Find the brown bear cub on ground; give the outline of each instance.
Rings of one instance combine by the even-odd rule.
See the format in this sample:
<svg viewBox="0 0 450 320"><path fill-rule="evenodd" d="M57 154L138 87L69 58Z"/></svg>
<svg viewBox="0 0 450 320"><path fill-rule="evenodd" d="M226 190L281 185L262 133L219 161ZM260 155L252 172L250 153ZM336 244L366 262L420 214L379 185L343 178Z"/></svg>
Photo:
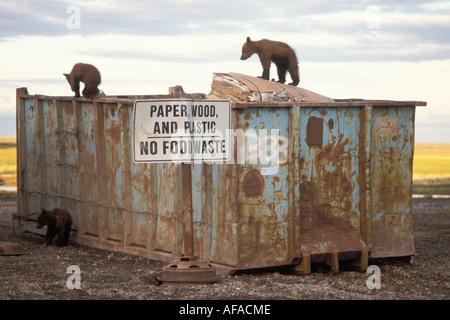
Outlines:
<svg viewBox="0 0 450 320"><path fill-rule="evenodd" d="M75 97L80 97L80 81L84 83L85 87L82 92L83 96L87 98L94 98L99 92L98 86L101 82L101 77L100 73L96 67L90 64L80 63L74 64L74 66L70 74L63 73L75 94Z"/></svg>
<svg viewBox="0 0 450 320"><path fill-rule="evenodd" d="M253 41L248 37L242 48L241 60L246 60L255 53L257 53L260 59L263 68L263 72L261 78L269 80L270 72L270 66L271 62L274 62L277 68L279 78L278 82L285 83L286 79L286 73L288 70L293 81L290 85L297 86L300 81L299 76L298 60L294 51L290 46L285 43L281 42L264 39L257 41Z"/></svg>
<svg viewBox="0 0 450 320"><path fill-rule="evenodd" d="M47 231L46 236L47 244L51 244L54 237L58 235L56 244L59 246L65 246L68 244L72 222L71 216L66 210L58 208L53 209L55 210L48 210L42 209L38 216L36 228L41 228L47 224Z"/></svg>

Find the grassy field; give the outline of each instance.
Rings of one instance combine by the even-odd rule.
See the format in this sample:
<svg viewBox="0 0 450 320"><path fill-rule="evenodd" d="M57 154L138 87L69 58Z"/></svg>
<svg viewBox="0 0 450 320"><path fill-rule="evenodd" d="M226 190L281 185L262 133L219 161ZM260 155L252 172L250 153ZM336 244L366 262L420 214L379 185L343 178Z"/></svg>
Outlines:
<svg viewBox="0 0 450 320"><path fill-rule="evenodd" d="M423 194L443 194L450 195L450 144L415 144L413 171L414 193Z"/></svg>
<svg viewBox="0 0 450 320"><path fill-rule="evenodd" d="M0 185L9 186L14 186L17 184L16 173L16 141L15 137L0 137Z"/></svg>
<svg viewBox="0 0 450 320"><path fill-rule="evenodd" d="M446 194L450 195L450 144L415 144L415 150L413 170L414 193L433 194ZM16 139L8 137L0 137L0 184L11 186L16 184Z"/></svg>
<svg viewBox="0 0 450 320"><path fill-rule="evenodd" d="M16 148L15 144L5 143L1 143L0 141L0 174L15 174L16 172Z"/></svg>

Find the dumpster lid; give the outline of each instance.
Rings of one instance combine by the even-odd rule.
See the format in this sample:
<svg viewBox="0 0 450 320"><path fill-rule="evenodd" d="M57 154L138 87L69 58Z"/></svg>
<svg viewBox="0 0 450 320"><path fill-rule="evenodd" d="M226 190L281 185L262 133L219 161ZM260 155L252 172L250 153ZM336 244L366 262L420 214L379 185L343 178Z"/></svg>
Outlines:
<svg viewBox="0 0 450 320"><path fill-rule="evenodd" d="M333 99L299 87L283 84L273 81L269 81L259 78L237 73L214 73L209 97L223 99L227 99L236 102L335 102Z"/></svg>

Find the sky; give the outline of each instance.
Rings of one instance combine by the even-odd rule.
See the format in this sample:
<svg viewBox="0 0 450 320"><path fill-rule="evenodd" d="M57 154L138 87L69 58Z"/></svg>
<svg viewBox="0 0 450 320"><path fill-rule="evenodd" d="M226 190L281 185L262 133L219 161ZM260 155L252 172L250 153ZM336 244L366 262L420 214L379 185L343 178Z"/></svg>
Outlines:
<svg viewBox="0 0 450 320"><path fill-rule="evenodd" d="M53 96L70 96L74 95L62 73L69 73L75 62L93 63L102 73L102 83L99 88L109 95L167 94L170 86L181 85L187 93L210 93L213 72L234 72L257 76L261 75L262 69L256 54L246 61L240 61L241 48L248 35L253 40L268 39L286 42L295 49L298 56L301 76L300 87L334 98L343 99L349 98L426 101L427 107L417 107L415 120L416 142L450 143L450 32L450 1L390 0L383 1L267 0L202 0L100 1L0 0L0 136L15 136L15 100L16 88L27 87L29 93ZM272 66L271 77L276 77L276 68Z"/></svg>

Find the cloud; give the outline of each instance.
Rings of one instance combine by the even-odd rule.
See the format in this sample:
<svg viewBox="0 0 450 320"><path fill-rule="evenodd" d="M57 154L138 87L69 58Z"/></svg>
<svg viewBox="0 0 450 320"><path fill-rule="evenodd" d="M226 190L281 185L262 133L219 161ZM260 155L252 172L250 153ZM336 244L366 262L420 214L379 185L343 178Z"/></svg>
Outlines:
<svg viewBox="0 0 450 320"><path fill-rule="evenodd" d="M448 124L450 117L449 113L433 113L432 116L428 116L427 112L430 112L427 110L419 110L416 115L416 121L415 125L416 135L416 142L420 142L449 143L450 131L450 127Z"/></svg>
<svg viewBox="0 0 450 320"><path fill-rule="evenodd" d="M83 46L83 41L79 41L77 52L94 56L107 55L111 57L122 57L169 62L183 61L191 63L204 63L233 58L248 35L253 39L268 38L287 42L295 49L303 61L420 61L450 58L450 39L447 34L450 27L450 1L352 1L348 0L336 2L322 0L298 1L280 0L275 3L268 0L249 1L235 0L203 0L101 1L97 0L77 1L51 1L47 0L19 1L2 0L0 4L0 40L17 39L17 37L36 36L58 37L81 36L90 46ZM79 19L79 29L68 28L67 22L71 19ZM140 43L130 43L123 40L128 37L139 39ZM70 11L73 6L79 8L79 12ZM118 38L107 43L111 35ZM179 51L181 45L184 49Z"/></svg>
<svg viewBox="0 0 450 320"><path fill-rule="evenodd" d="M80 29L74 30L80 34L91 35L109 33L147 35L180 35L200 32L204 33L217 32L221 30L228 32L243 24L252 17L258 16L257 12L261 8L261 3L256 1L249 1L245 2L233 0L227 1L206 1L155 0L151 1L24 1L20 2L8 1L0 1L0 37L10 37L22 35L46 35L51 36L66 35L72 31L67 28L66 21L76 13L71 11L67 11L69 7L74 6L79 8Z"/></svg>
<svg viewBox="0 0 450 320"><path fill-rule="evenodd" d="M102 72L103 83L100 88L108 94L158 94L166 92L169 86L182 84L186 92L209 92L212 72L238 72L253 75L261 74L261 66L256 56L247 61L239 61L241 47L248 35L254 40L265 38L287 42L295 49L299 58L302 78L300 86L331 96L345 98L415 99L430 102L416 117L418 133L422 136L440 135L433 129L445 126L445 122L434 123L434 118L444 119L448 114L445 95L450 65L450 18L450 1L410 0L342 0L338 1L320 0L293 1L289 0L156 0L149 1L97 0L22 0L0 0L0 59L3 63L0 78L0 114L8 116L15 113L15 88L28 86L31 94L73 95L61 72L69 72L74 62L86 62L96 64ZM69 28L67 23L79 18L79 28Z"/></svg>
<svg viewBox="0 0 450 320"><path fill-rule="evenodd" d="M19 2L10 0L4 0L0 2L0 38L7 38L26 35L43 35L54 36L60 34L65 26L66 17L65 12L66 5L62 2L52 1L23 1Z"/></svg>

